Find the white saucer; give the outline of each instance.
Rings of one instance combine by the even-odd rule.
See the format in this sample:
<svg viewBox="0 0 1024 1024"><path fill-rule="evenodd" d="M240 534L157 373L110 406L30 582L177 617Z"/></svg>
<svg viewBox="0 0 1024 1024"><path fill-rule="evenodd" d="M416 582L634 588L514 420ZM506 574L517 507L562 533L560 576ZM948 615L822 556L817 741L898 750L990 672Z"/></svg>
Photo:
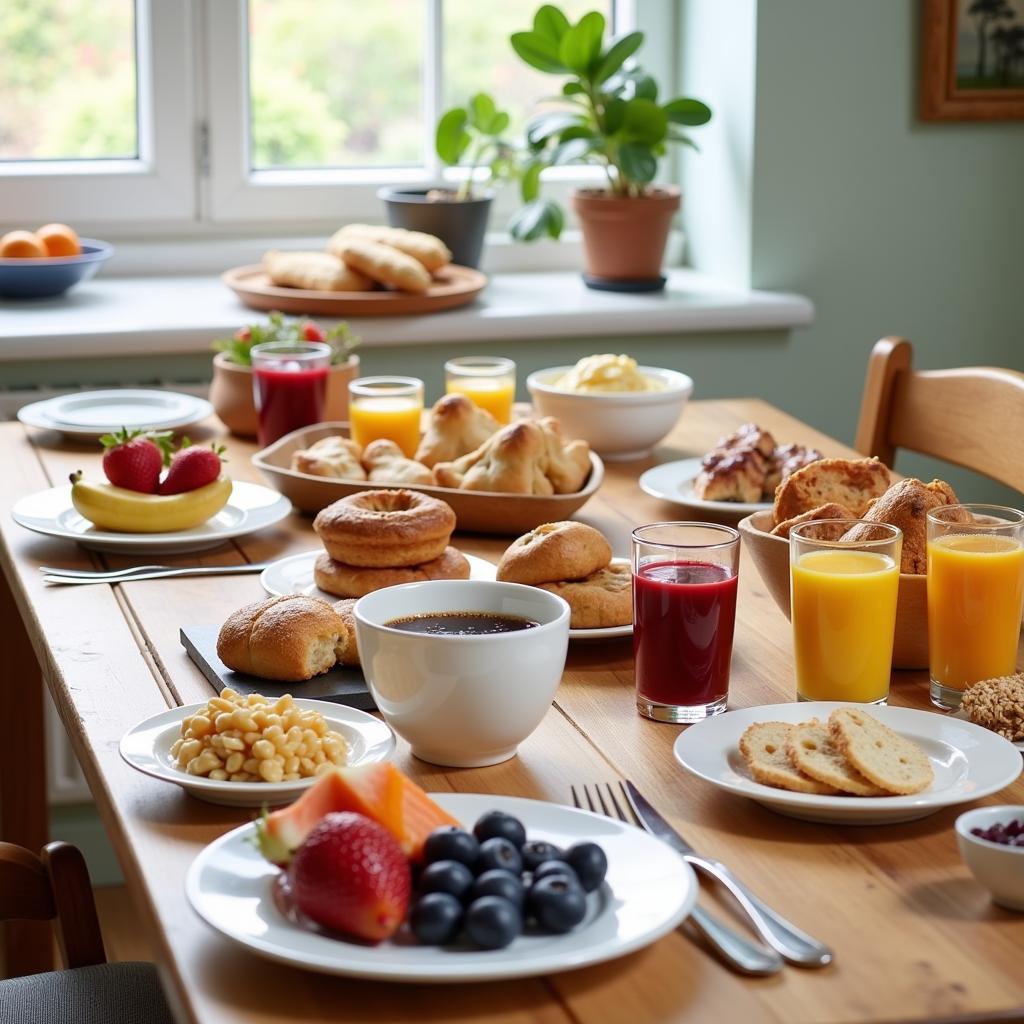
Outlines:
<svg viewBox="0 0 1024 1024"><path fill-rule="evenodd" d="M167 533L127 533L99 530L77 512L71 501L71 485L65 485L32 495L19 501L12 510L14 520L26 528L45 535L73 540L86 548L103 552L153 554L189 553L215 547L230 539L274 525L291 513L291 502L276 491L261 485L235 480L229 502L208 521L192 529Z"/></svg>
<svg viewBox="0 0 1024 1024"><path fill-rule="evenodd" d="M860 825L899 823L924 817L948 806L972 802L1010 785L1022 772L1022 759L1015 746L995 733L944 714L901 707L873 706L864 709L888 727L919 744L929 756L935 776L931 786L919 794L882 797L830 796L792 792L757 783L751 778L739 750L739 738L749 725L760 722L778 721L796 724L815 718L825 721L833 709L847 705L842 702L801 702L740 709L709 718L685 729L676 740L673 753L686 770L726 791L745 796L781 814L814 822Z"/></svg>
<svg viewBox="0 0 1024 1024"><path fill-rule="evenodd" d="M297 593L319 598L333 603L339 600L338 595L333 595L319 589L314 580L314 563L322 551L317 550L286 557L270 564L260 575L260 583L269 595L276 596ZM470 565L470 579L483 580L495 580L496 567L485 559L471 555L465 555Z"/></svg>
<svg viewBox="0 0 1024 1024"><path fill-rule="evenodd" d="M43 429L51 429L75 439L90 439L125 427L131 429L178 429L200 421L212 413L212 407L208 401L189 394L167 391L140 389L113 389L100 391L76 392L23 406L16 415L22 423Z"/></svg>
<svg viewBox="0 0 1024 1024"><path fill-rule="evenodd" d="M700 513L712 512L733 514L737 517L744 517L755 512L770 509L773 505L769 502L746 503L727 501L707 501L696 496L693 489L693 484L701 469L702 458L692 458L658 465L644 472L639 479L639 485L644 492L654 497Z"/></svg>
<svg viewBox="0 0 1024 1024"><path fill-rule="evenodd" d="M229 806L252 807L290 803L316 782L315 777L292 782L273 783L255 782L223 782L188 774L177 767L170 753L171 745L179 738L181 721L207 705L197 704L171 709L156 715L137 725L124 735L119 745L120 754L127 763L140 772L177 785L194 796L207 802ZM300 709L318 711L326 720L330 730L341 733L349 744L348 767L386 760L397 745L395 735L387 724L364 712L333 702L296 698L295 703Z"/></svg>
<svg viewBox="0 0 1024 1024"><path fill-rule="evenodd" d="M461 946L435 947L416 945L404 930L396 939L370 946L298 927L278 909L272 893L279 870L260 855L251 842L255 824L242 825L210 844L194 859L186 878L186 895L195 912L216 932L257 955L316 972L397 982L454 983L548 975L614 959L649 945L678 926L691 912L697 896L697 882L689 865L666 844L629 825L583 811L546 802L501 796L434 792L429 796L469 828L484 812L499 809L520 818L530 836L565 847L587 839L601 844L609 860L606 882L588 897L588 914L577 928L564 935L523 934L502 950L485 951Z"/></svg>

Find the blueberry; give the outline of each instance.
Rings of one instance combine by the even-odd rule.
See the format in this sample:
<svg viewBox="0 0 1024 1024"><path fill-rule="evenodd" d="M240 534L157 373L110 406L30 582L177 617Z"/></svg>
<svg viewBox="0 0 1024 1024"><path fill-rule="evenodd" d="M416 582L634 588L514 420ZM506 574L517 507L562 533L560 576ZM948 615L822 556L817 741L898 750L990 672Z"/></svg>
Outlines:
<svg viewBox="0 0 1024 1024"><path fill-rule="evenodd" d="M525 828L519 820L512 816L500 811L495 810L486 813L478 819L474 827L474 835L482 843L489 839L498 837L508 839L517 849L521 849L526 840L526 833Z"/></svg>
<svg viewBox="0 0 1024 1024"><path fill-rule="evenodd" d="M554 875L543 878L531 887L528 900L528 907L530 912L545 931L556 933L568 932L582 921L586 913L586 896L581 887L561 876Z"/></svg>
<svg viewBox="0 0 1024 1024"><path fill-rule="evenodd" d="M471 940L481 949L499 949L507 946L522 932L523 920L519 908L507 900L495 895L488 895L475 900L468 908L465 915L465 930Z"/></svg>
<svg viewBox="0 0 1024 1024"><path fill-rule="evenodd" d="M460 862L451 860L441 860L427 865L420 874L418 885L420 893L442 892L450 894L457 899L462 899L473 883L473 874L468 867Z"/></svg>
<svg viewBox="0 0 1024 1024"><path fill-rule="evenodd" d="M536 884L540 879L557 875L565 878L577 885L581 884L574 869L566 861L556 860L549 860L541 863L533 872L532 883Z"/></svg>
<svg viewBox="0 0 1024 1024"><path fill-rule="evenodd" d="M542 862L564 860L564 854L559 848L548 842L533 840L525 843L521 849L523 865L526 870L535 870Z"/></svg>
<svg viewBox="0 0 1024 1024"><path fill-rule="evenodd" d="M480 846L480 851L474 866L474 870L478 875L493 869L501 869L517 875L523 870L523 862L519 852L510 840L503 837L496 837L485 840Z"/></svg>
<svg viewBox="0 0 1024 1024"><path fill-rule="evenodd" d="M566 861L574 870L581 884L586 892L591 892L598 888L604 879L607 871L607 858L602 848L593 842L582 842L574 845L566 851Z"/></svg>
<svg viewBox="0 0 1024 1024"><path fill-rule="evenodd" d="M479 875L470 890L468 900L474 901L484 896L497 896L507 900L521 909L525 901L525 889L519 876L510 872L499 869L491 869Z"/></svg>
<svg viewBox="0 0 1024 1024"><path fill-rule="evenodd" d="M424 945L443 945L453 940L460 930L463 916L463 906L456 897L447 892L435 891L421 896L413 906L410 918L410 926L417 940Z"/></svg>
<svg viewBox="0 0 1024 1024"><path fill-rule="evenodd" d="M455 826L443 826L430 833L424 844L424 858L427 864L437 861L446 860L458 861L471 868L479 853L479 843L473 835Z"/></svg>

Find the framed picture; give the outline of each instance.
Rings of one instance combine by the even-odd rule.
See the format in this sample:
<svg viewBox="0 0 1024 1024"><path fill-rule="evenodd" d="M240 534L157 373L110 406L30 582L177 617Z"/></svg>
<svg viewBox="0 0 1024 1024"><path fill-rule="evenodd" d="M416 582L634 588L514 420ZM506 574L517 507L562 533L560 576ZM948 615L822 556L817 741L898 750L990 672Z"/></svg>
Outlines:
<svg viewBox="0 0 1024 1024"><path fill-rule="evenodd" d="M922 26L920 116L926 120L991 120L1024 119L1024 0L922 0Z"/></svg>

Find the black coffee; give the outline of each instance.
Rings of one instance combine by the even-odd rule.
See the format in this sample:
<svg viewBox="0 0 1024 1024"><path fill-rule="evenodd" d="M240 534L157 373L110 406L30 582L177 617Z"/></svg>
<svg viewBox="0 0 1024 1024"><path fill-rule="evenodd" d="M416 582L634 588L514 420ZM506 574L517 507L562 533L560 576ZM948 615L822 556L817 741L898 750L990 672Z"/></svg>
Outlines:
<svg viewBox="0 0 1024 1024"><path fill-rule="evenodd" d="M384 623L388 627L418 634L451 636L499 634L532 628L540 624L522 617L486 612L446 612L442 613L428 613L397 618Z"/></svg>

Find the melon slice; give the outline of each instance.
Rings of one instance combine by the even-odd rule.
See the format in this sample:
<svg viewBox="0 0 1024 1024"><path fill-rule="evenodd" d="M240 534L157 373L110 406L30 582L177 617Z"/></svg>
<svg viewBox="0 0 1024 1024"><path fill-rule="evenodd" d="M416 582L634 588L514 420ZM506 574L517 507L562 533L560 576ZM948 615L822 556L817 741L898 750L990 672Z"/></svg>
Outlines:
<svg viewBox="0 0 1024 1024"><path fill-rule="evenodd" d="M421 856L424 842L431 831L444 825L461 824L431 800L424 791L391 763L385 762L351 768L338 768L326 773L292 805L264 815L258 823L257 841L261 854L274 863L284 867L309 833L325 815L338 811L353 811L374 820L393 834L407 857L415 860Z"/></svg>

